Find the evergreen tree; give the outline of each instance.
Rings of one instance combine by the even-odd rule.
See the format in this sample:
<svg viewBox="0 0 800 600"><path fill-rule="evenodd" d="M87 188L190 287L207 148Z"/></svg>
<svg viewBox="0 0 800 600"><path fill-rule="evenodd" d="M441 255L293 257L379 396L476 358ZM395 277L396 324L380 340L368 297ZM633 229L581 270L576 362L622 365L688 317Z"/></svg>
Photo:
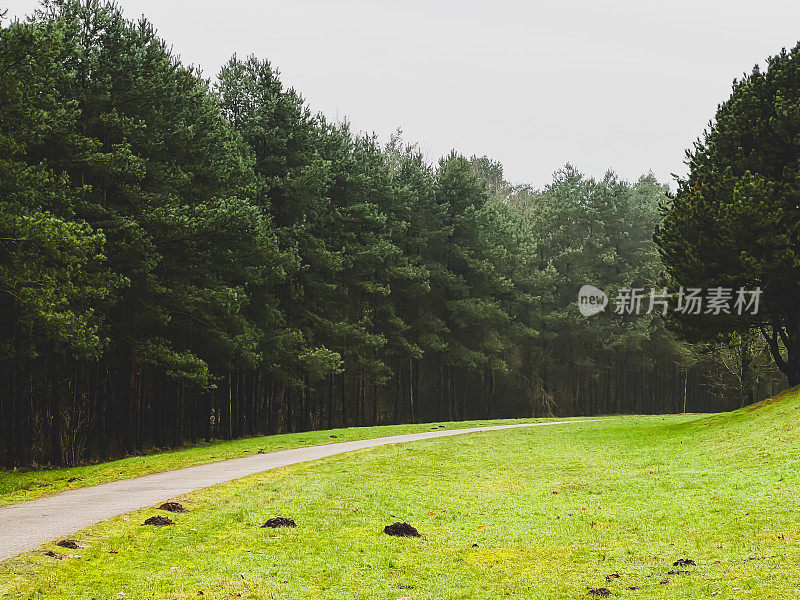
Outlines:
<svg viewBox="0 0 800 600"><path fill-rule="evenodd" d="M760 329L777 364L791 386L800 383L800 283L797 275L799 262L797 233L800 229L800 211L797 206L797 183L800 176L800 153L796 141L800 128L800 85L800 46L770 58L765 72L756 66L750 74L735 82L730 98L719 106L713 123L687 155L690 176L679 182L678 194L664 203L664 220L655 236L672 284L706 289L719 287L763 291L758 313L689 316L675 321L676 328L692 341L714 341L735 332L745 336L752 329Z"/></svg>

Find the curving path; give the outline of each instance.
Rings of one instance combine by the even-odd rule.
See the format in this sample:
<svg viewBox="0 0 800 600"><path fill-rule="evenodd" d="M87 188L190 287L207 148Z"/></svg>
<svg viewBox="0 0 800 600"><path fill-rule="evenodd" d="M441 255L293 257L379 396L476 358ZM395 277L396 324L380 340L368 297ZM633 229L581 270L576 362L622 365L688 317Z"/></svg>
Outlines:
<svg viewBox="0 0 800 600"><path fill-rule="evenodd" d="M306 447L254 455L170 471L63 492L44 498L0 507L0 561L34 549L43 544L100 522L132 511L149 507L169 499L195 490L284 466L323 458L351 451L398 443L478 432L527 427L589 422L594 419L504 425L433 431Z"/></svg>

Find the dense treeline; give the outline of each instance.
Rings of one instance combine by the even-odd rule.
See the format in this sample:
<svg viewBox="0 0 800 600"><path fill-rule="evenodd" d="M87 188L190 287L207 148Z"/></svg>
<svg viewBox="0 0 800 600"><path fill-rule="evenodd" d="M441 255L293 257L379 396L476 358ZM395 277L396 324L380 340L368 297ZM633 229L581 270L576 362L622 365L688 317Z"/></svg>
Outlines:
<svg viewBox="0 0 800 600"><path fill-rule="evenodd" d="M34 463L66 464L210 439L344 425L512 416L727 409L770 392L777 380L757 339L728 340L724 346L689 346L672 338L657 315L581 317L575 303L577 288L588 282L610 292L631 284L654 285L661 268L652 237L666 189L649 176L631 185L610 174L597 182L566 166L543 191L507 183L497 162L451 154L432 165L398 135L385 145L313 113L267 61L233 56L212 83L180 63L146 20L128 22L113 4L46 1L34 18L0 28L0 461L9 466Z"/></svg>

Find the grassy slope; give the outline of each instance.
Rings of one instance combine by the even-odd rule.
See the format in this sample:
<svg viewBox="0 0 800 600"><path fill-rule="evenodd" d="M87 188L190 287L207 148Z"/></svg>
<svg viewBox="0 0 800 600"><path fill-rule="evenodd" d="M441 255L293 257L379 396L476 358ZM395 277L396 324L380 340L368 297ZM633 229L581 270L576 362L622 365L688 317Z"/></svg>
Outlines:
<svg viewBox="0 0 800 600"><path fill-rule="evenodd" d="M249 438L225 442L203 443L193 447L167 452L132 457L98 464L62 469L0 471L0 506L31 499L70 489L74 489L153 473L246 456L253 453L278 451L293 448L427 431L432 428L432 424L413 424L407 425L348 428ZM544 419L521 419L454 422L441 423L445 429L523 422L536 422ZM78 479L69 483L72 478Z"/></svg>
<svg viewBox="0 0 800 600"><path fill-rule="evenodd" d="M478 434L376 449L279 469L191 494L184 499L192 511L174 517L176 526L157 529L138 526L152 509L100 524L75 536L84 547L77 551L50 548L73 556L59 561L34 552L0 567L0 597L73 599L84 598L292 598L368 599L587 598L589 588L606 586L619 598L791 598L800 592L796 575L800 559L800 522L796 515L800 489L800 398L791 394L778 401L727 415L674 417L619 417L598 422ZM381 533L384 524L406 519L426 535L423 540L389 538ZM296 518L298 529L274 531L258 527L275 514ZM688 575L667 575L679 557L696 560ZM621 576L605 583L612 572Z"/></svg>

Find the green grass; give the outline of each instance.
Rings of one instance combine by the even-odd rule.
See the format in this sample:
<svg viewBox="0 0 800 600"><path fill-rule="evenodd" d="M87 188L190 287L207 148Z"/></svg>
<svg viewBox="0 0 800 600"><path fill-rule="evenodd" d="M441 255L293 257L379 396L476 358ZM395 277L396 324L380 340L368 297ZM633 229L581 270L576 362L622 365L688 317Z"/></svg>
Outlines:
<svg viewBox="0 0 800 600"><path fill-rule="evenodd" d="M279 469L186 495L183 500L191 512L174 516L175 527L141 527L142 520L160 511L148 509L98 525L73 536L83 547L75 552L52 546L43 549L74 555L58 561L35 551L0 566L0 598L107 599L387 599L587 599L590 588L607 587L618 598L697 599L797 598L800 593L800 520L797 513L800 496L800 398L790 395L724 416L616 417L600 421L483 433L378 448ZM423 533L424 539L396 539L381 533L384 526L398 520L408 521ZM276 514L296 519L297 529L271 530L258 527ZM688 574L667 574L681 557L697 561Z"/></svg>
<svg viewBox="0 0 800 600"><path fill-rule="evenodd" d="M41 497L69 489L73 489L170 470L245 456L261 452L270 452L300 447L427 431L431 429L432 424L409 424L392 426L360 427L256 437L224 442L205 443L178 450L125 458L120 460L90 465L61 469L0 471L0 506ZM496 420L437 423L444 425L444 429L456 429L464 427L541 421L546 419L520 419L516 420Z"/></svg>

